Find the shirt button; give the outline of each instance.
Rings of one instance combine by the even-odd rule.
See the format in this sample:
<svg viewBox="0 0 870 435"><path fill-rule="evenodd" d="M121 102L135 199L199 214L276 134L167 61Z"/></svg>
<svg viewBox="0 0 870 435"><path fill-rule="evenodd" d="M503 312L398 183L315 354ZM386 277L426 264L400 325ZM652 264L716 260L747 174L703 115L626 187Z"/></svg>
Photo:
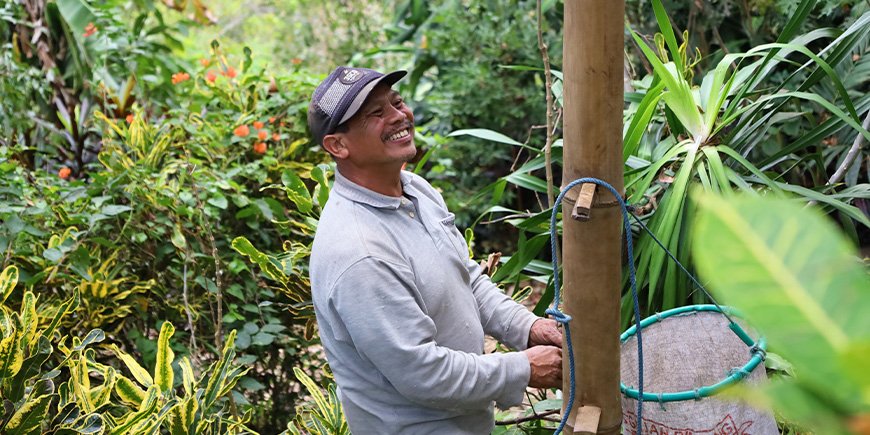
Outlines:
<svg viewBox="0 0 870 435"><path fill-rule="evenodd" d="M413 212L409 212L409 216L412 218L416 217L415 216L415 213Z"/></svg>

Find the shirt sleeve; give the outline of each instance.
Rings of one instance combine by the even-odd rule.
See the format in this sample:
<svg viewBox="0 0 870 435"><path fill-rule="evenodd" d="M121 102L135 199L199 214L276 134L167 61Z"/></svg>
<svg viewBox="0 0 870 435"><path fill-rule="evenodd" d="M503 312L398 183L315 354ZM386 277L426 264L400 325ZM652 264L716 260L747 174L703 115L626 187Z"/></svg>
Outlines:
<svg viewBox="0 0 870 435"><path fill-rule="evenodd" d="M407 267L368 256L354 264L339 277L330 294L330 303L344 324L348 337L362 358L371 362L399 393L411 401L427 407L447 409L488 407L493 400L503 409L521 403L530 375L528 358L521 352L499 353L480 355L455 350L438 345L434 339L436 331L434 322L428 315L414 283L413 274Z"/></svg>
<svg viewBox="0 0 870 435"><path fill-rule="evenodd" d="M523 350L527 349L531 325L540 318L502 292L489 278L478 264L469 258L465 264L469 272L474 296L477 302L482 325L486 334L491 335L502 343L514 349Z"/></svg>

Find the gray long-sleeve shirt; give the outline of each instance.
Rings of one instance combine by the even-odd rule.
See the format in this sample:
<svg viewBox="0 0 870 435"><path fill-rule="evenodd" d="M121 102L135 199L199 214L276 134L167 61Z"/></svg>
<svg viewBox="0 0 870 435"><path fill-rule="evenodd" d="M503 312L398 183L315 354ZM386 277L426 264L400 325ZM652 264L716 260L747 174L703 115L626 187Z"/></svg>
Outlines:
<svg viewBox="0 0 870 435"><path fill-rule="evenodd" d="M467 247L439 193L419 176L402 171L403 198L382 195L355 184L336 173L333 191L319 221L311 256L310 271L314 304L323 346L341 392L341 399L349 426L355 435L380 434L488 434L493 428L493 401L504 407L520 404L531 373L528 360L523 352L482 354L485 333L518 350L526 349L530 329L537 317L502 293L468 256Z"/></svg>

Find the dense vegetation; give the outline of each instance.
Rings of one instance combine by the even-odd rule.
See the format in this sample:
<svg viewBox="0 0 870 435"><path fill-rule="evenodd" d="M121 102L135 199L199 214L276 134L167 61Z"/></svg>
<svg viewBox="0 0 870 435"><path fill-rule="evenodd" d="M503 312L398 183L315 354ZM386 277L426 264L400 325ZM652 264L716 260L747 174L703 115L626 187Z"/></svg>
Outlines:
<svg viewBox="0 0 870 435"><path fill-rule="evenodd" d="M319 390L329 380L310 306L306 260L320 209L328 199L333 168L327 156L309 141L305 123L308 97L322 76L338 63L410 70L400 89L414 107L421 149L413 169L441 189L479 259L503 250L502 261L489 272L521 299L534 293L539 314L553 297L547 246L550 192L560 184L562 7L561 1L487 0L319 2L304 0L233 2L126 0L7 0L0 7L0 279L0 395L5 403L0 429L4 433L122 433L126 431L185 433L346 433L333 389ZM866 266L849 247L870 248L870 126L870 2L856 0L716 2L715 1L626 1L624 148L626 195L644 221L685 264L695 265L722 295L745 307L798 372L799 382L769 393L786 408L784 424L860 431L868 416L867 327L850 315L867 308ZM805 324L766 325L771 307L754 308L718 277L716 263L726 275L733 259L709 257L710 244L739 244L742 238L721 236L741 225L730 207L747 216L761 210L759 238L772 240L769 252L752 256L759 277L770 277L760 265L788 256L785 247L856 266L841 277L800 274L804 263L788 260L778 272L813 279L804 302L839 311L828 289L852 301L847 312L834 311L842 337L819 331L818 350L837 356L840 366L817 366L811 355L788 351L790 330ZM648 237L638 232L636 255L645 313L691 303L701 297ZM805 229L822 225L827 236L779 234L771 215ZM501 430L534 432L549 423L535 420ZM545 181L546 147L552 146L554 182ZM760 197L778 197L787 213L773 212ZM835 382L799 373L841 373ZM752 198L731 200L735 191ZM773 367L786 376L791 366ZM632 320L626 302L623 320Z"/></svg>

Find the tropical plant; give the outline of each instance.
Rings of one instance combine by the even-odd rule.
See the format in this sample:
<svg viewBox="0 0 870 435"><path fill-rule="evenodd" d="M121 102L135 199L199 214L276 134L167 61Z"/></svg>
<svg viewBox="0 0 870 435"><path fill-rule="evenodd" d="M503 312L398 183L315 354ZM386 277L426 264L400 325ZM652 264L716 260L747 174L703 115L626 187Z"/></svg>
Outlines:
<svg viewBox="0 0 870 435"><path fill-rule="evenodd" d="M336 386L333 382L329 382L326 387L326 395L315 381L298 368L294 368L294 372L297 378L305 387L313 405L307 403L297 407L296 418L288 423L286 431L282 432L282 435L349 435L350 431L343 413L341 404L336 391Z"/></svg>
<svg viewBox="0 0 870 435"><path fill-rule="evenodd" d="M120 374L115 374L112 368L113 374L106 377L115 379L114 391L122 402L130 407L130 413L114 420L111 433L141 433L157 431L162 425L174 434L192 434L255 433L245 426L251 417L252 410L239 417L231 398L226 400L236 384L250 368L233 363L235 356L234 346L236 331L231 331L228 335L219 360L214 363L197 379L189 358L185 356L176 361L168 342L175 330L171 323L165 322L161 327L158 342L156 363L153 375L146 370L132 357L115 346L111 347L115 354L122 360L136 382ZM173 363L178 365L182 374L183 395L175 392Z"/></svg>
<svg viewBox="0 0 870 435"><path fill-rule="evenodd" d="M114 107L96 108L86 123L102 138L99 158L82 174L60 171L55 174L23 163L28 145L18 142L0 145L0 265L17 264L24 286L40 286L47 307L67 299L74 290L80 290L81 315L64 317L63 328L101 328L147 367L157 360L159 326L167 320L178 327L176 351L191 354L191 361L205 365L224 347L226 331L237 329L235 344L240 363L253 368L236 383L232 398L240 413L253 409L250 425L269 433L284 429L298 392L291 368L304 360L319 368L322 357L307 350L316 342L310 320L297 312L297 300L289 299L230 247L234 237L244 235L266 252L293 250L299 259L288 272L293 288L302 290L307 280L303 259L316 224L278 188L260 189L284 179L307 180L324 170L317 166L327 157L308 148L304 118L308 97L317 81L303 73L272 77L254 63L249 50L235 57L213 43L210 56L166 83L185 103L163 108L159 118L150 104L131 104L129 116L119 117Z"/></svg>
<svg viewBox="0 0 870 435"><path fill-rule="evenodd" d="M61 319L76 308L78 299L76 294L56 308L54 315L46 327L37 312L37 298L33 292L27 291L21 296L20 312L14 312L8 304L10 296L15 289L19 278L18 269L14 266L9 266L0 273L0 335L0 391L6 411L0 424L0 430L9 434L25 434L43 432L45 428L69 430L73 433L82 433L101 426L102 418L98 415L80 410L74 404L68 407L77 411L66 414L66 418L56 419L51 411L63 406L54 403L60 398L69 398L64 394L69 388L57 379L59 373L51 370L48 361L54 352L55 335ZM99 337L102 331L95 330L88 336ZM82 346L83 342L74 340L75 346Z"/></svg>
<svg viewBox="0 0 870 435"><path fill-rule="evenodd" d="M227 398L236 382L250 369L234 364L233 342L236 331L231 332L220 358L197 379L188 357L182 357L177 363L182 373L183 396L176 394L173 366L175 356L168 343L175 329L168 321L161 328L157 349L157 359L153 376L131 356L112 344L113 352L126 366L138 383L133 382L113 367L98 361L98 354L93 347L107 338L101 329L93 329L82 339L74 336L68 346L66 336L61 338L58 328L66 317L76 316L79 309L79 293L48 310L37 308L38 297L26 290L21 298L20 312L13 312L7 303L18 282L18 268L10 265L0 273L0 333L0 392L7 410L0 423L3 433L14 434L45 433L155 433L162 426L178 434L253 433L244 426L251 413L241 416L229 412ZM42 317L39 312L52 312L52 317Z"/></svg>
<svg viewBox="0 0 870 435"><path fill-rule="evenodd" d="M118 118L124 118L138 97L147 96L152 108L161 106L172 93L168 77L182 68L171 54L171 47L180 48L171 28L165 25L162 14L150 1L136 3L134 21L124 22L125 15L116 13L114 3L101 4L79 0L35 0L23 2L5 2L0 11L3 45L11 50L11 59L5 58L3 63L18 73L8 79L4 76L0 88L7 87L7 80L23 82L8 101L15 103L21 111L10 118L17 122L7 124L3 134L12 142L24 144L22 161L29 167L66 168L74 177L83 174L86 166L93 163L100 149L99 131L89 120L93 109L98 106ZM167 80L155 80L157 75L163 75ZM41 80L28 80L27 76L36 76Z"/></svg>
<svg viewBox="0 0 870 435"><path fill-rule="evenodd" d="M856 142L870 136L859 115L870 109L870 98L856 91L869 76L848 89L835 68L853 69L860 58L850 60L849 52L864 50L866 36L870 29L870 11L859 17L846 30L822 29L798 36L797 32L816 2L804 0L776 42L725 56L712 71L706 73L698 86L694 84L696 58L689 57L687 40L679 44L660 0L651 3L662 32L654 38L657 51L649 48L639 34L631 33L654 72L638 83L640 91L626 94L624 145L626 195L647 226L683 264L692 264L688 240L692 204L687 194L695 184L708 191L729 193L735 190L792 192L841 218L857 240L854 222L865 229L870 227L870 220L858 206L870 193L865 174L853 179L846 188L835 182L823 187L828 165L850 166L845 160L846 147L837 148L842 157L831 157L832 148L813 156L817 143L826 137L840 137L839 143ZM490 216L490 222L506 222L521 231L515 255L503 256L504 266L492 277L497 281L517 283L528 278L550 283L549 267L537 258L547 245L549 209L544 204L535 212L500 205L508 184L535 192L540 197L547 193L547 183L538 176L546 164L545 151L486 129L465 129L450 135L471 135L530 153L529 161L480 191L476 199L491 198L492 203L483 216ZM639 284L646 287L644 307L650 311L662 310L703 298L702 294L692 292L691 283L647 233L639 231L635 252ZM819 112L827 121L799 130L801 116L814 117ZM552 87L555 102L561 102L561 77L555 72ZM560 165L561 140L553 143L552 165ZM631 320L631 298L625 297L623 305L623 323ZM535 310L541 314L551 298L548 290ZM805 46L823 44L817 54ZM806 171L821 172L821 176L806 176ZM795 63L802 55L805 63Z"/></svg>
<svg viewBox="0 0 870 435"><path fill-rule="evenodd" d="M832 222L816 209L805 207L796 199L763 197L751 194L730 197L694 192L698 205L698 215L692 231L694 255L700 274L723 301L741 310L749 321L769 340L771 349L785 357L793 368L794 377L782 378L758 390L743 393L761 405L772 405L787 419L814 429L820 433L865 433L870 412L870 381L866 369L870 361L870 321L866 313L870 306L870 278L866 264L857 258L854 246Z"/></svg>
<svg viewBox="0 0 870 435"><path fill-rule="evenodd" d="M631 170L626 173L626 188L629 201L655 212L647 216L649 229L685 264L690 258L686 235L689 223L686 217L691 207L687 193L696 182L706 190L716 192L762 189L791 191L870 227L870 220L858 209L848 204L851 199L867 197L868 184L836 195L777 180L789 173L767 174L747 159L763 139L765 132L794 115L785 111L797 109L809 114L820 109L800 104L806 102L816 104L830 116L830 122L810 128L798 142L808 143L808 138L834 134L846 128L870 139L870 132L863 128L858 113L870 107L870 99L863 97L856 104L833 69L870 33L870 12L864 15L843 32L818 31L796 36L801 24L813 8L815 1L803 0L775 43L758 46L746 52L726 55L716 68L703 77L700 87L692 86L691 61L686 52L686 41L679 45L661 1L655 0L652 5L663 33L655 37L659 53L655 54L635 32L632 36L656 71L625 132L624 158L634 157ZM638 281L648 286L647 305L656 309L669 309L686 301L691 293L690 282L648 235L641 233L637 247ZM781 69L797 54L808 58L779 83L768 85L763 79ZM834 96L845 110L809 89L827 78L836 90ZM650 137L651 118L662 100L669 135L663 135L661 129L653 129ZM805 47L809 42L837 36L816 54ZM626 298L622 309L629 319L630 300ZM787 88L797 81L793 91Z"/></svg>

